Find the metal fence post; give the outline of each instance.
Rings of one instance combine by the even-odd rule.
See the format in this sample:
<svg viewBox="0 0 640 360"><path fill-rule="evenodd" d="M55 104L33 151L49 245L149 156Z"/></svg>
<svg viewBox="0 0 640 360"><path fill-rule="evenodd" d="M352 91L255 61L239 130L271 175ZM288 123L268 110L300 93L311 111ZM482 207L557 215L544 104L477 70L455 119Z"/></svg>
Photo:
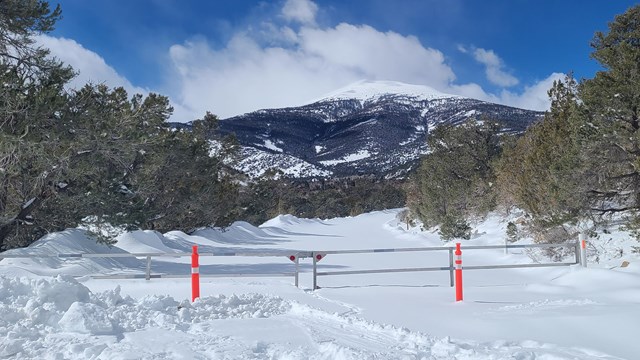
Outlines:
<svg viewBox="0 0 640 360"><path fill-rule="evenodd" d="M299 286L299 254L296 254L295 263L295 285L297 289Z"/></svg>
<svg viewBox="0 0 640 360"><path fill-rule="evenodd" d="M453 287L454 285L454 271L453 252L453 248L449 248L448 253L449 251L449 263L450 283L450 287Z"/></svg>
<svg viewBox="0 0 640 360"><path fill-rule="evenodd" d="M314 252L312 252L313 264L313 290L314 290L318 289L317 284L317 266L316 253Z"/></svg>
<svg viewBox="0 0 640 360"><path fill-rule="evenodd" d="M147 256L146 259L146 271L145 278L146 280L150 280L151 268L151 256Z"/></svg>
<svg viewBox="0 0 640 360"><path fill-rule="evenodd" d="M580 241L576 242L574 246L575 256L575 264L581 264L580 249Z"/></svg>
<svg viewBox="0 0 640 360"><path fill-rule="evenodd" d="M580 250L581 263L582 267L587 267L586 245L585 234L581 232L579 235L581 251Z"/></svg>

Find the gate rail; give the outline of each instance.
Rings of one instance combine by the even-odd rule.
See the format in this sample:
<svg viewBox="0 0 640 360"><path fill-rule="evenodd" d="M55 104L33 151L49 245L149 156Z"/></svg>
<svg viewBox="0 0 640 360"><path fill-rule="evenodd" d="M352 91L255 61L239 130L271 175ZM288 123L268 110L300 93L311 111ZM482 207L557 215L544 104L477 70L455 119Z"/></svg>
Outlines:
<svg viewBox="0 0 640 360"><path fill-rule="evenodd" d="M317 282L317 276L329 276L363 274L439 271L449 271L450 277L450 286L454 287L454 274L453 247L416 247L414 248L390 248L347 250L307 251L288 250L255 252L247 251L239 251L203 252L198 255L202 257L227 257L231 256L252 257L287 257L295 263L295 272L250 273L200 274L200 277L268 277L293 276L295 280L295 285L298 286L299 274L299 258L313 258L313 289L318 289ZM327 255L378 253L405 252L423 252L425 251L447 251L449 256L449 266L380 269L330 271L318 272L318 262ZM146 258L146 269L144 274L125 274L89 275L95 279L144 279L148 280L156 278L190 278L190 274L181 275L177 274L151 274L151 261L153 257L191 257L192 253L71 253L49 254L10 254L0 253L0 260L6 258ZM476 246L463 246L463 250L514 249L541 248L556 248L560 247L573 248L575 252L575 262L498 265L464 266L463 270L548 267L569 266L581 263L586 267L586 257L584 253L584 244L580 252L580 241L575 243L555 244L498 245Z"/></svg>
<svg viewBox="0 0 640 360"><path fill-rule="evenodd" d="M179 275L181 274L151 274L151 261L153 257L168 257L172 258L191 257L192 253L183 253L178 253L70 253L48 254L8 254L0 253L0 260L7 258L146 258L146 268L144 274L120 274L98 275L89 275L94 279L145 279L147 280L159 278L190 278L191 274ZM224 251L222 252L207 252L199 253L199 257L228 257L232 256L251 257L275 257L288 256L293 253L298 254L300 258L311 257L311 252L297 251L250 252L244 251L235 252L231 251ZM214 274L200 274L201 277L268 277L291 276L295 277L296 287L298 284L298 263L296 259L296 271L280 273L276 272L270 273L236 273Z"/></svg>
<svg viewBox="0 0 640 360"><path fill-rule="evenodd" d="M320 252L316 251L312 252L313 264L313 289L318 289L317 280L317 276L326 276L383 273L408 272L449 271L450 277L450 286L454 287L454 266L453 253L456 248L450 247L422 247L420 248L389 248L373 249L351 250L333 250ZM378 253L401 252L413 252L416 251L448 251L449 255L449 267L443 267L400 268L382 269L354 270L341 271L321 272L317 272L317 255L321 254L320 260L326 254L338 254ZM581 263L580 241L575 243L555 244L537 244L507 245L463 246L462 250L478 250L501 249L507 250L512 249L541 248L555 248L562 247L573 248L575 253L575 261L568 263L563 262L557 263L547 263L525 264L469 266L463 266L461 270L505 269L503 268L524 268L547 267L569 266ZM586 266L586 259L583 259L584 263Z"/></svg>

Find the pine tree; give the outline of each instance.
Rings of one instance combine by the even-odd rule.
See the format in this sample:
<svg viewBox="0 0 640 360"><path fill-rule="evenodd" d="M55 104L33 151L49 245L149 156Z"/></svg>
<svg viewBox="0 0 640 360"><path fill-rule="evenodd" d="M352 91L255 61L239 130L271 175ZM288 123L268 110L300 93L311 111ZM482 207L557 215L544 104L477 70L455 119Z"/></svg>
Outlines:
<svg viewBox="0 0 640 360"><path fill-rule="evenodd" d="M591 139L591 143L587 149L592 169L597 171L597 182L590 191L596 201L592 209L601 214L637 209L640 208L640 49L640 5L636 5L614 19L609 25L608 33L597 32L591 44L594 50L592 55L605 69L597 72L594 78L586 80L580 85L580 96L584 103L588 118L597 132Z"/></svg>
<svg viewBox="0 0 640 360"><path fill-rule="evenodd" d="M502 195L503 205L521 208L534 217L535 221L551 226L565 222L587 213L589 205L587 190L589 182L593 180L589 175L583 157L585 141L582 137L588 126L581 115L577 94L577 83L570 74L562 81L555 81L548 93L551 101L551 108L542 120L527 130L525 134L516 141L514 145L506 148L498 165L498 187Z"/></svg>
<svg viewBox="0 0 640 360"><path fill-rule="evenodd" d="M223 142L221 154L210 155L209 137L217 128L217 119L208 113L204 119L195 122L193 131L171 132L165 123L173 111L166 97L154 94L129 96L123 88L110 89L103 85L87 85L79 90L67 92L64 87L73 75L72 69L49 57L47 50L35 47L33 37L40 33L51 31L60 14L59 6L51 12L45 1L25 0L0 1L0 76L3 85L0 89L0 249L25 246L47 233L77 226L88 221L98 225L106 223L132 228L190 231L202 226L227 224L235 216L237 187L231 180L225 164L235 147L233 142Z"/></svg>
<svg viewBox="0 0 640 360"><path fill-rule="evenodd" d="M428 141L429 153L423 159L420 167L412 179L411 191L413 195L409 197L409 205L413 212L428 226L440 224L446 220L452 224L470 216L482 216L495 207L494 174L493 163L498 157L501 151L497 125L488 120L481 121L471 120L457 126L442 126L435 129L429 136Z"/></svg>
<svg viewBox="0 0 640 360"><path fill-rule="evenodd" d="M54 182L54 177L61 172L60 164L65 160L65 152L59 145L55 136L48 136L45 131L56 128L59 107L67 101L62 87L74 76L72 70L59 62L48 57L48 51L34 46L34 35L52 31L61 14L60 7L50 10L46 1L27 0L8 0L0 2L0 95L0 249L28 244L33 238L44 234L49 226L35 226L34 211L51 199L61 184Z"/></svg>

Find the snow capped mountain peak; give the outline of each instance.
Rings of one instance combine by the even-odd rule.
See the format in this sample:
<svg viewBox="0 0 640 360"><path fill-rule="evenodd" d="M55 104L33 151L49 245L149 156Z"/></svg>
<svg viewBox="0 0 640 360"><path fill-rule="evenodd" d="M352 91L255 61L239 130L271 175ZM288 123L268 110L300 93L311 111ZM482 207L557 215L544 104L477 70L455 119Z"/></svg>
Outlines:
<svg viewBox="0 0 640 360"><path fill-rule="evenodd" d="M278 109L267 109L220 121L220 134L234 134L243 146L244 159L237 169L259 177L266 169L277 168L294 177L339 177L359 175L371 175L383 177L403 177L415 167L421 155L427 152L425 139L431 129L443 124L457 125L471 118L478 119L485 116L499 122L504 132L521 132L540 118L541 113L504 106L440 92L430 87L391 81L361 81L331 93L312 103L298 107Z"/></svg>
<svg viewBox="0 0 640 360"><path fill-rule="evenodd" d="M442 93L430 87L423 85L408 84L395 81L374 81L362 80L339 89L323 96L321 98L311 102L312 103L323 101L344 100L354 99L362 102L369 101L374 101L384 96L390 95L411 97L417 100L430 100L448 98L461 98L460 96Z"/></svg>

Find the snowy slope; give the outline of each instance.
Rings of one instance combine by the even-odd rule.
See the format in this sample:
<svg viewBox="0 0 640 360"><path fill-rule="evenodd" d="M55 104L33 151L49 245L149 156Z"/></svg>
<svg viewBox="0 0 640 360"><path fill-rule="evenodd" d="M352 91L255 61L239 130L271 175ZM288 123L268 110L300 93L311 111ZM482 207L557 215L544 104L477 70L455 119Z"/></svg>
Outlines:
<svg viewBox="0 0 640 360"><path fill-rule="evenodd" d="M363 81L338 90L309 104L296 107L277 109L265 109L220 121L220 133L225 134L236 134L246 156L242 164L233 164L237 169L252 174L259 174L269 168L279 168L292 177L338 177L358 175L372 175L382 177L397 177L406 175L416 164L420 156L426 152L426 136L437 126L458 124L469 119L479 121L486 117L494 120L500 124L504 132L521 132L541 117L542 113L505 106L439 92L426 86L387 81Z"/></svg>
<svg viewBox="0 0 640 360"><path fill-rule="evenodd" d="M455 303L447 272L326 276L318 278L321 289L311 292L310 260L302 260L301 289L294 288L291 277L203 278L200 299L191 305L189 279L115 280L92 279L87 275L99 273L144 273L144 259L4 259L0 263L0 357L18 359L352 359L635 359L640 350L635 338L640 329L640 258L629 254L631 244L625 233L614 230L590 247L590 267L483 270L465 272L465 302ZM286 214L257 227L239 222L224 231L205 229L191 235L175 231L165 234L149 231L122 234L113 248L96 245L79 229L53 234L28 248L8 252L49 254L83 252L187 252L194 243L206 251L318 250L432 246L444 245L435 233L406 228L396 220L396 210L328 220L300 219ZM318 264L321 271L437 266L448 266L447 252L329 255ZM293 264L285 257L223 257L201 257L201 274L292 272ZM521 251L506 255L502 250L468 250L463 253L464 265L532 263L531 258ZM491 217L478 225L475 237L462 245L503 244L505 223L500 217ZM153 258L152 273L189 274L189 258ZM622 256L597 251L600 245L613 242L622 249ZM628 267L619 267L623 260L631 262ZM550 261L537 253L538 261Z"/></svg>
<svg viewBox="0 0 640 360"><path fill-rule="evenodd" d="M257 178L264 174L267 170L274 169L282 171L286 176L294 178L305 177L329 177L333 174L331 171L310 163L294 156L271 151L266 151L260 148L245 146L241 146L241 152L240 161L229 163L231 165L252 177Z"/></svg>
<svg viewBox="0 0 640 360"><path fill-rule="evenodd" d="M416 85L393 81L371 81L363 80L358 82L348 85L323 96L308 103L322 102L340 100L358 100L363 104L366 102L374 102L385 96L392 96L409 98L413 100L422 101L451 98L464 98L457 95L446 94L424 85Z"/></svg>

